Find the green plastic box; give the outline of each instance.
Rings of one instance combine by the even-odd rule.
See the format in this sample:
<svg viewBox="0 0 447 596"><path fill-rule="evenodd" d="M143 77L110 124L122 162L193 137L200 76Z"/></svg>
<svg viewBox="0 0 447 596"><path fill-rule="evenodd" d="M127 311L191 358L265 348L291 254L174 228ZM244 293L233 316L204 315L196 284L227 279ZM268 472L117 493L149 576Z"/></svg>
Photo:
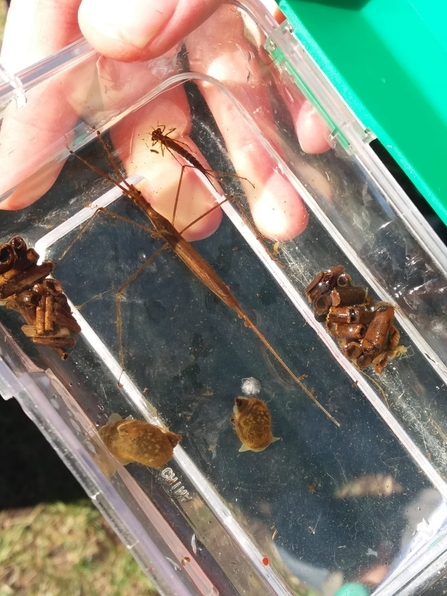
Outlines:
<svg viewBox="0 0 447 596"><path fill-rule="evenodd" d="M445 33L447 25L447 3L437 0L289 0L280 0L279 5L293 27L297 37L365 127L375 135L398 163L443 221L447 225L447 182L445 174L447 159L447 38Z"/></svg>

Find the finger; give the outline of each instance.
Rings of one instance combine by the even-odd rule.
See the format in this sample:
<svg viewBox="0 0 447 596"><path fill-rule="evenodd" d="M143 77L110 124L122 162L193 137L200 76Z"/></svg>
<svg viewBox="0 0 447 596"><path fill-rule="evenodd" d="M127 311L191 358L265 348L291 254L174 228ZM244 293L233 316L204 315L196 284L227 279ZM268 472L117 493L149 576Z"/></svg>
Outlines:
<svg viewBox="0 0 447 596"><path fill-rule="evenodd" d="M181 142L187 142L188 148L207 170L208 165L188 136L191 124L188 103L182 86L165 93L137 112L132 114L113 128L111 133L113 144L117 148L119 156L129 174L138 173L146 179L138 186L145 197L157 211L173 222L177 230L181 231L193 221L215 207L215 200L191 166L184 168L179 191L180 177L182 173L182 163L187 163L178 156L159 146L152 146L151 133L154 128L169 123L169 128L164 129L166 134L173 128L170 138L177 139L181 136ZM185 231L184 237L189 241L205 238L214 232L220 224L222 216L220 210L213 209L207 216L200 219L196 224ZM179 190L177 210L173 221L174 204L176 199Z"/></svg>
<svg viewBox="0 0 447 596"><path fill-rule="evenodd" d="M7 210L9 211L22 209L27 207L46 193L56 180L63 166L63 163L50 163L40 168L26 179L22 180L18 188L0 203L0 210Z"/></svg>
<svg viewBox="0 0 447 596"><path fill-rule="evenodd" d="M95 65L94 61L89 60L68 71L57 74L48 81L43 82L27 92L27 101L25 106L19 106L12 100L4 112L0 137L0 197L9 190L14 190L0 205L0 209L9 210L19 209L29 205L42 196L54 183L63 165L61 159L72 139L73 130L85 99Z"/></svg>
<svg viewBox="0 0 447 596"><path fill-rule="evenodd" d="M285 104L295 126L295 132L302 150L307 153L314 154L323 153L331 148L330 139L330 129L318 112L291 81L288 73L282 70L271 69L269 72L275 82L276 88ZM277 6L274 0L264 0L266 5L278 23L283 23L286 17ZM264 53L264 39L260 38L259 31L250 31L257 41L260 52Z"/></svg>
<svg viewBox="0 0 447 596"><path fill-rule="evenodd" d="M8 13L1 53L1 63L10 73L15 73L50 55L81 37L77 16L80 0L12 0Z"/></svg>
<svg viewBox="0 0 447 596"><path fill-rule="evenodd" d="M19 107L12 101L4 111L0 136L0 196L7 190L16 188L0 205L0 209L18 209L29 205L47 191L57 178L63 163L49 163L51 159L63 150L69 139L64 138L64 131L70 131L76 122L79 104L82 99L82 83L87 74L85 68L79 67L68 74L61 74L28 91L26 95L27 102L25 106ZM1 55L2 64L11 73L17 72L50 55L81 36L77 21L78 0L13 0L8 15ZM76 75L80 77L77 82Z"/></svg>
<svg viewBox="0 0 447 596"><path fill-rule="evenodd" d="M88 125L94 126L108 114L112 115L123 112L139 101L168 76L170 65L175 72L175 62L167 58L165 68L150 69L146 63L120 63L109 58L93 56L88 57L65 73L59 73L28 92L26 105L18 108L13 101L5 111L2 129L0 133L0 194L15 186L20 185L0 206L4 209L17 209L25 207L44 194L54 182L63 164L58 162L53 169L46 167L47 180L37 171L41 165L52 158L57 160L57 152L65 152L73 137L73 128L79 117ZM27 185L21 184L27 178Z"/></svg>
<svg viewBox="0 0 447 596"><path fill-rule="evenodd" d="M129 110L129 107L135 106L151 93L155 88L165 83L168 78L177 74L178 70L175 59L176 53L172 52L163 57L162 67L142 62L124 63L102 56L96 60L96 79L83 108L82 118L92 126L99 126L106 121Z"/></svg>
<svg viewBox="0 0 447 596"><path fill-rule="evenodd" d="M209 17L223 0L164 0L160 2L153 0L97 0L83 0L79 9L79 24L84 35L97 51L104 55L122 61L145 60L159 56L171 48Z"/></svg>
<svg viewBox="0 0 447 596"><path fill-rule="evenodd" d="M331 148L330 141L330 130L328 126L312 104L309 101L305 100L296 112L292 106L290 111L295 123L295 129L298 140L303 151L312 154L319 154L327 151Z"/></svg>
<svg viewBox="0 0 447 596"><path fill-rule="evenodd" d="M256 226L262 234L272 239L283 241L294 237L303 231L307 224L307 213L299 195L284 175L278 170L276 161L253 132L234 102L215 85L202 82L201 90L215 118L224 139L229 156L239 173L250 180L254 187L242 181ZM259 128L279 152L278 140L264 81L252 47L245 37L245 27L240 15L234 8L222 6L214 16L188 38L188 48L191 70L204 72L220 81L256 120ZM226 31L225 40L221 39L221 30Z"/></svg>

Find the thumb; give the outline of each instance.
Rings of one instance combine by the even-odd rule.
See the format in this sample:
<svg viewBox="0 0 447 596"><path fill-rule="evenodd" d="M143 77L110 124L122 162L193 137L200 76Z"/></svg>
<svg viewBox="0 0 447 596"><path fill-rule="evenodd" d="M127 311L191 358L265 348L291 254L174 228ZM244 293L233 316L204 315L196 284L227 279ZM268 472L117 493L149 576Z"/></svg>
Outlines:
<svg viewBox="0 0 447 596"><path fill-rule="evenodd" d="M165 0L161 2L151 0L82 0L78 15L80 27L84 35L97 51L106 56L125 62L150 59L162 54L171 48L209 17L223 1L221 0Z"/></svg>

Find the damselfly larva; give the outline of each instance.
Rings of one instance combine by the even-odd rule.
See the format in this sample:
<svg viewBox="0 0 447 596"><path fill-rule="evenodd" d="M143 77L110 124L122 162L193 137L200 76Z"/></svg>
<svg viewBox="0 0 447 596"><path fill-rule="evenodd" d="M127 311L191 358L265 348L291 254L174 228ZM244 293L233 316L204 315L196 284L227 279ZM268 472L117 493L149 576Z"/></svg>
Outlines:
<svg viewBox="0 0 447 596"><path fill-rule="evenodd" d="M159 468L167 463L173 456L173 450L180 440L181 436L144 421L134 420L124 420L117 414L112 414L107 424L99 429L99 435L110 452L124 465L131 463L138 463L150 467Z"/></svg>

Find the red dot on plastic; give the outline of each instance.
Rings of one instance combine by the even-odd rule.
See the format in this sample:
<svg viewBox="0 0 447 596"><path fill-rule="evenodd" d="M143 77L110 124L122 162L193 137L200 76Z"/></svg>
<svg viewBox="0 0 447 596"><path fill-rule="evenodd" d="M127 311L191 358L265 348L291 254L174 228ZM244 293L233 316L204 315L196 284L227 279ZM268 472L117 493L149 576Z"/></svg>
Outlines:
<svg viewBox="0 0 447 596"><path fill-rule="evenodd" d="M267 566L269 563L269 559L266 557L265 556L262 560L262 564L265 566Z"/></svg>

